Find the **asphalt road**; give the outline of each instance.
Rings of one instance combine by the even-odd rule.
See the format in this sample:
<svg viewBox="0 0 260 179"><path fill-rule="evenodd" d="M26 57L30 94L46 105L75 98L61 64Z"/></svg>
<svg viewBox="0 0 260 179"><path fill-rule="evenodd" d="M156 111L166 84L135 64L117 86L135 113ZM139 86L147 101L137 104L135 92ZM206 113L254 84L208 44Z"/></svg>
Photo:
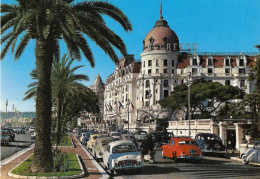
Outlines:
<svg viewBox="0 0 260 179"><path fill-rule="evenodd" d="M176 163L174 160L168 158L162 159L159 151L157 151L155 158L155 163L151 164L145 163L140 174L133 171L124 172L116 173L113 178L140 179L150 178L159 179L167 179L178 178L192 179L225 178L245 178L249 179L254 178L260 178L260 167L252 165L243 165L242 163L228 159L224 158L210 157L204 157L204 159L199 162L189 161L180 161ZM99 164L104 168L104 165L101 161ZM107 173L110 174L109 171L106 170Z"/></svg>
<svg viewBox="0 0 260 179"><path fill-rule="evenodd" d="M1 146L1 161L11 156L21 150L27 147L33 143L34 141L31 140L31 138L30 134L15 134L15 141L13 142L9 142L9 145L7 146Z"/></svg>

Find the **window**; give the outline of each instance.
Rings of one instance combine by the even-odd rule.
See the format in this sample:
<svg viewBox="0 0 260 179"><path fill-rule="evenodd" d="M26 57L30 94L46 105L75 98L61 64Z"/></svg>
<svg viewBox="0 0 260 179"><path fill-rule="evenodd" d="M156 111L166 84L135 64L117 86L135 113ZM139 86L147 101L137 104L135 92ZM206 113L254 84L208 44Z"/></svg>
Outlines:
<svg viewBox="0 0 260 179"><path fill-rule="evenodd" d="M226 68L225 71L226 74L230 74L230 68Z"/></svg>
<svg viewBox="0 0 260 179"><path fill-rule="evenodd" d="M150 90L146 90L145 94L146 92L145 96L147 100L149 98Z"/></svg>
<svg viewBox="0 0 260 179"><path fill-rule="evenodd" d="M212 74L213 73L213 69L212 68L208 68L208 74Z"/></svg>
<svg viewBox="0 0 260 179"><path fill-rule="evenodd" d="M166 73L167 73L167 69L164 69L163 72Z"/></svg>
<svg viewBox="0 0 260 179"><path fill-rule="evenodd" d="M225 85L230 85L230 80L226 80L225 83Z"/></svg>
<svg viewBox="0 0 260 179"><path fill-rule="evenodd" d="M212 66L213 64L212 59L208 59L208 66Z"/></svg>
<svg viewBox="0 0 260 179"><path fill-rule="evenodd" d="M168 60L166 59L164 59L164 66L168 66Z"/></svg>
<svg viewBox="0 0 260 179"><path fill-rule="evenodd" d="M159 64L159 59L156 59L156 65L158 68Z"/></svg>
<svg viewBox="0 0 260 179"><path fill-rule="evenodd" d="M152 60L148 60L148 67L152 66Z"/></svg>
<svg viewBox="0 0 260 179"><path fill-rule="evenodd" d="M192 65L197 65L197 59L193 59L193 61Z"/></svg>
<svg viewBox="0 0 260 179"><path fill-rule="evenodd" d="M240 87L245 87L246 85L245 84L245 80L241 80L240 83Z"/></svg>
<svg viewBox="0 0 260 179"><path fill-rule="evenodd" d="M146 101L145 104L146 107L149 107L149 101Z"/></svg>
<svg viewBox="0 0 260 179"><path fill-rule="evenodd" d="M151 74L152 70L151 72L151 69L148 69L148 74Z"/></svg>
<svg viewBox="0 0 260 179"><path fill-rule="evenodd" d="M167 98L168 96L168 90L164 90L164 98Z"/></svg>
<svg viewBox="0 0 260 179"><path fill-rule="evenodd" d="M239 74L245 74L245 69L239 69Z"/></svg>
<svg viewBox="0 0 260 179"><path fill-rule="evenodd" d="M164 80L164 87L168 87L168 80Z"/></svg>
<svg viewBox="0 0 260 179"><path fill-rule="evenodd" d="M174 69L172 69L172 73L174 74Z"/></svg>
<svg viewBox="0 0 260 179"><path fill-rule="evenodd" d="M150 81L148 79L145 84L145 87L148 88L150 87Z"/></svg>
<svg viewBox="0 0 260 179"><path fill-rule="evenodd" d="M174 144L174 140L172 140L171 143L172 147Z"/></svg>
<svg viewBox="0 0 260 179"><path fill-rule="evenodd" d="M159 73L159 69L156 69L156 73Z"/></svg>
<svg viewBox="0 0 260 179"><path fill-rule="evenodd" d="M197 68L192 68L192 74L197 74Z"/></svg>
<svg viewBox="0 0 260 179"><path fill-rule="evenodd" d="M172 60L172 67L174 67L174 60Z"/></svg>
<svg viewBox="0 0 260 179"><path fill-rule="evenodd" d="M244 59L240 59L239 62L239 66L244 66Z"/></svg>
<svg viewBox="0 0 260 179"><path fill-rule="evenodd" d="M143 61L143 67L145 67L145 61Z"/></svg>
<svg viewBox="0 0 260 179"><path fill-rule="evenodd" d="M225 59L226 64L225 62L226 67L227 66L230 66L230 59Z"/></svg>

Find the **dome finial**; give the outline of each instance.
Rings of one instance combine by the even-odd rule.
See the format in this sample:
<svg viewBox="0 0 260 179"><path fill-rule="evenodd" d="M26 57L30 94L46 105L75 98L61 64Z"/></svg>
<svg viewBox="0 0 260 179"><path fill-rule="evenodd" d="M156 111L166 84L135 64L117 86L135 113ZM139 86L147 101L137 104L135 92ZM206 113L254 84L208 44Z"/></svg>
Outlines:
<svg viewBox="0 0 260 179"><path fill-rule="evenodd" d="M161 0L160 13L160 19L163 19L162 12L162 0Z"/></svg>

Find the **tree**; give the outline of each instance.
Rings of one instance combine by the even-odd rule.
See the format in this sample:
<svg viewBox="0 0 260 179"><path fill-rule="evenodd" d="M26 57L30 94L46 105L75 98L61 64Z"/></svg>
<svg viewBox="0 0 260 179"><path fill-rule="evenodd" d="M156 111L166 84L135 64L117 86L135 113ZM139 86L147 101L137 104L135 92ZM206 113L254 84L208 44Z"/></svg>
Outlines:
<svg viewBox="0 0 260 179"><path fill-rule="evenodd" d="M51 78L52 93L53 109L56 109L56 116L57 120L56 125L56 133L57 145L60 144L61 134L61 127L63 108L64 108L66 96L72 96L72 100L75 100L75 98L80 98L80 94L84 93L86 89L86 87L80 83L78 82L87 81L88 81L88 77L86 75L80 74L75 74L75 71L84 66L77 66L72 68L71 65L73 61L73 60L64 55L61 60L54 60L52 67ZM29 90L25 93L26 95L25 100L30 98L34 96L36 96L36 90L38 82L37 81L29 85ZM33 79L38 80L38 76L37 69L34 69L31 74Z"/></svg>
<svg viewBox="0 0 260 179"><path fill-rule="evenodd" d="M83 36L86 35L105 51L111 58L115 62L119 61L114 51L113 46L117 48L124 55L126 55L126 48L121 38L108 28L103 19L102 15L106 15L117 21L127 31L132 29L130 22L123 12L114 6L108 3L99 1L86 1L75 3L71 0L17 0L18 4L13 5L5 4L1 4L1 34L6 34L1 37L1 44L5 44L1 52L1 58L2 60L11 46L15 59L19 58L30 40L34 39L36 44L35 47L36 65L38 72L38 81L36 103L36 120L35 125L37 135L35 141L34 156L31 168L33 172L49 172L53 170L52 148L50 139L51 127L51 82L50 80L52 63L55 55L59 58L59 40L63 39L67 47L69 54L72 59L81 59L81 51L90 63L93 68L94 64L94 58L87 41ZM15 50L17 40L21 41Z"/></svg>
<svg viewBox="0 0 260 179"><path fill-rule="evenodd" d="M207 112L211 113L217 110L221 105L222 104L232 99L237 99L242 97L242 90L241 90L237 87L232 86L228 85L225 86L217 82L207 81L203 79L199 79L194 82L191 86L190 90L191 98L191 116L193 117L194 114L196 110L198 110L202 113L204 113L207 108L209 107L213 108ZM187 109L188 103L188 90L187 85L183 84L174 88L174 90L169 97L161 100L159 102L163 107L167 107L173 110L181 110L185 112L185 114ZM210 103L206 103L206 101L210 101Z"/></svg>

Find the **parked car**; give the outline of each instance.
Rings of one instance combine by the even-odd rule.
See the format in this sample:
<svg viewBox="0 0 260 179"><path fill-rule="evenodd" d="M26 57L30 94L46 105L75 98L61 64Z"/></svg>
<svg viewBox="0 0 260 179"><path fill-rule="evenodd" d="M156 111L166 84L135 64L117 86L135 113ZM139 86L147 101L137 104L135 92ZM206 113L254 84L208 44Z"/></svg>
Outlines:
<svg viewBox="0 0 260 179"><path fill-rule="evenodd" d="M202 150L203 154L212 154L225 155L226 152L225 147L222 142L221 138L215 134L205 133L200 133L196 135L194 139L200 148Z"/></svg>
<svg viewBox="0 0 260 179"><path fill-rule="evenodd" d="M31 135L31 139L35 139L36 135L36 131L30 133Z"/></svg>
<svg viewBox="0 0 260 179"><path fill-rule="evenodd" d="M82 144L86 146L88 141L90 140L90 136L91 134L95 134L98 133L92 130L91 131L85 132L82 140Z"/></svg>
<svg viewBox="0 0 260 179"><path fill-rule="evenodd" d="M100 134L91 134L88 141L87 142L87 150L92 151L93 147L94 143L95 145L96 139L100 136L102 135Z"/></svg>
<svg viewBox="0 0 260 179"><path fill-rule="evenodd" d="M242 163L244 164L253 163L260 163L260 141L257 141L253 147L253 148L247 150L245 154L242 159Z"/></svg>
<svg viewBox="0 0 260 179"><path fill-rule="evenodd" d="M245 145L245 147L240 147L240 158L242 159L248 149L250 149L254 147L255 143L248 143L243 145Z"/></svg>
<svg viewBox="0 0 260 179"><path fill-rule="evenodd" d="M112 131L114 132L110 132L110 135L111 137L120 139L120 133L118 132Z"/></svg>
<svg viewBox="0 0 260 179"><path fill-rule="evenodd" d="M1 144L4 145L8 145L10 140L10 136L8 134L8 130L1 129L0 131L1 135Z"/></svg>
<svg viewBox="0 0 260 179"><path fill-rule="evenodd" d="M143 143L147 136L147 133L143 131L141 132L140 132L134 135L135 139L135 143L137 144L137 149L140 150L141 150L141 144Z"/></svg>
<svg viewBox="0 0 260 179"><path fill-rule="evenodd" d="M163 131L159 131L155 137L155 141L156 147L161 147L163 145L167 144L169 140L173 137L174 137L174 134L169 132Z"/></svg>
<svg viewBox="0 0 260 179"><path fill-rule="evenodd" d="M167 157L172 158L176 161L177 161L180 159L202 159L202 153L200 148L199 148L194 140L188 137L174 137L169 140L168 144L164 145L161 146L161 154L162 158L163 158Z"/></svg>
<svg viewBox="0 0 260 179"><path fill-rule="evenodd" d="M97 161L104 159L103 158L103 153L107 150L107 146L109 143L114 141L114 138L108 136L104 137L103 137L96 139L95 145L94 143L92 153L94 157Z"/></svg>
<svg viewBox="0 0 260 179"><path fill-rule="evenodd" d="M10 141L13 142L15 138L15 134L13 129L11 128L3 128L0 130L6 130L7 131L7 135L10 137Z"/></svg>
<svg viewBox="0 0 260 179"><path fill-rule="evenodd" d="M133 134L122 134L121 136L121 140L128 140L133 142L137 148L138 150L138 144Z"/></svg>
<svg viewBox="0 0 260 179"><path fill-rule="evenodd" d="M109 169L111 173L111 175L114 175L114 171L121 170L130 170L130 169L139 171L140 172L143 165L141 160L141 156L139 152L138 153L134 143L130 141L122 140L118 140L120 141L115 141L108 144L107 149L108 150L103 153L103 160L105 167Z"/></svg>
<svg viewBox="0 0 260 179"><path fill-rule="evenodd" d="M30 127L29 129L29 133L31 133L35 131L35 127Z"/></svg>

